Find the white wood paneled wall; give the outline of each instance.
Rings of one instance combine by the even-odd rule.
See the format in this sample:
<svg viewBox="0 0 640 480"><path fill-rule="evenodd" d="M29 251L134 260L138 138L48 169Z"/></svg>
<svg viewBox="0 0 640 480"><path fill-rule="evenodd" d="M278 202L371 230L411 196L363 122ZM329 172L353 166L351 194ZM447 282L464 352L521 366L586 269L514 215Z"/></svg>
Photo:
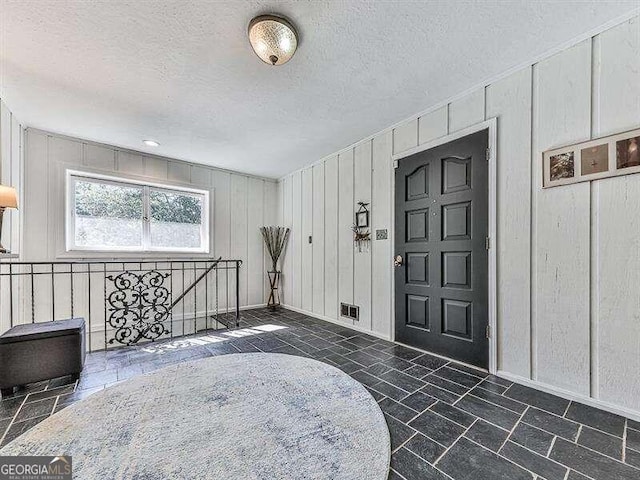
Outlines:
<svg viewBox="0 0 640 480"><path fill-rule="evenodd" d="M640 127L640 18L635 17L594 37L416 117L336 153L302 170L288 175L279 181L280 222L293 228L293 251L286 254L284 270L285 304L336 322L354 323L338 316L338 302L356 303L361 307L361 320L354 326L386 338L392 337L392 197L392 155L493 117L498 117L498 239L498 369L504 374L585 399L591 398L617 408L640 412L640 234L640 174L541 190L541 152L547 149ZM389 229L389 240L373 240L370 252L355 252L350 228L358 201L371 201L371 230ZM305 245L305 257L299 250L313 224L314 243ZM313 176L312 192L305 191L310 182L301 180ZM312 303L296 291L310 292Z"/></svg>
<svg viewBox="0 0 640 480"><path fill-rule="evenodd" d="M20 186L21 182L23 127L4 102L0 98L0 185L12 186L18 190L20 196ZM8 250L15 254L19 254L20 230L20 224L19 220L20 210L12 209L6 209L4 216L1 243ZM18 208L21 209L21 198L19 198Z"/></svg>
<svg viewBox="0 0 640 480"><path fill-rule="evenodd" d="M4 102L0 98L0 184L16 188L18 192L18 209L7 209L4 214L1 243L9 251L14 255L20 252L21 225L20 220L23 206L21 192L22 173L23 127ZM10 291L7 278L1 278L0 283L0 332L4 332L9 327L10 297Z"/></svg>
<svg viewBox="0 0 640 480"><path fill-rule="evenodd" d="M24 232L21 259L27 261L59 261L64 248L64 199L65 189L63 173L65 168L85 168L116 176L120 173L131 174L153 181L209 188L213 191L213 203L212 222L213 250L209 256L243 260L239 280L240 292L240 306L263 305L269 292L266 271L270 265L258 227L265 225L274 225L278 219L278 195L276 181L258 178L127 150L54 134L34 129L27 129L25 133L25 145L23 198ZM236 300L231 292L229 302L232 307ZM226 297L219 301L226 302Z"/></svg>

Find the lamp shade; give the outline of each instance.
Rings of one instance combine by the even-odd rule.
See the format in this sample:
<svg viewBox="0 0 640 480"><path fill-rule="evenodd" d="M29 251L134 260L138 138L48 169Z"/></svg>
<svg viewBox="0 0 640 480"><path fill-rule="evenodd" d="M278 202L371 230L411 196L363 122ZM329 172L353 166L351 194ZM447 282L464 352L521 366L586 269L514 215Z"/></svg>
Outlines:
<svg viewBox="0 0 640 480"><path fill-rule="evenodd" d="M0 208L17 208L17 193L15 188L7 186L0 185Z"/></svg>

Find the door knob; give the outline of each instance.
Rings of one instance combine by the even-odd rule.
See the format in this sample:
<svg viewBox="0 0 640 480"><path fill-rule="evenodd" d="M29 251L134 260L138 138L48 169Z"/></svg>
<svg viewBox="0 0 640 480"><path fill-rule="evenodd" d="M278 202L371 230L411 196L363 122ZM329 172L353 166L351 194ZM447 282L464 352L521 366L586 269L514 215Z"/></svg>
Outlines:
<svg viewBox="0 0 640 480"><path fill-rule="evenodd" d="M398 267L403 265L403 257L400 255L396 255L394 258L394 264L397 268Z"/></svg>

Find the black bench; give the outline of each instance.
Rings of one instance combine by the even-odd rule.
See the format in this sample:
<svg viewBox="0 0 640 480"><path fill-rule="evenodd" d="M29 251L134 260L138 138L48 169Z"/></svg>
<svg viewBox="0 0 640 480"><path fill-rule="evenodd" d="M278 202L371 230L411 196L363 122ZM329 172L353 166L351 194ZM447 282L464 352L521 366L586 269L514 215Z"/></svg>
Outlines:
<svg viewBox="0 0 640 480"><path fill-rule="evenodd" d="M31 383L70 375L78 377L83 368L85 357L85 323L83 318L74 318L66 320L19 325L15 326L0 336L0 393L3 397L13 392L14 388Z"/></svg>

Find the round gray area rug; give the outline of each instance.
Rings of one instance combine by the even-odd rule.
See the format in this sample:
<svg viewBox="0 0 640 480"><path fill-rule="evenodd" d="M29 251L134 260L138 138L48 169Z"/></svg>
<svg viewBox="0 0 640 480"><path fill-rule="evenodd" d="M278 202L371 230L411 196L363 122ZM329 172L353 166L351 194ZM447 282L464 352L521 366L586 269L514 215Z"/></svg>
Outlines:
<svg viewBox="0 0 640 480"><path fill-rule="evenodd" d="M390 456L389 433L381 409L363 386L338 369L312 359L280 354L251 353L220 356L171 366L155 372L137 377L99 392L57 413L0 450L0 455L72 455L74 479L158 479L273 480L277 479L334 480L383 480L387 478Z"/></svg>

